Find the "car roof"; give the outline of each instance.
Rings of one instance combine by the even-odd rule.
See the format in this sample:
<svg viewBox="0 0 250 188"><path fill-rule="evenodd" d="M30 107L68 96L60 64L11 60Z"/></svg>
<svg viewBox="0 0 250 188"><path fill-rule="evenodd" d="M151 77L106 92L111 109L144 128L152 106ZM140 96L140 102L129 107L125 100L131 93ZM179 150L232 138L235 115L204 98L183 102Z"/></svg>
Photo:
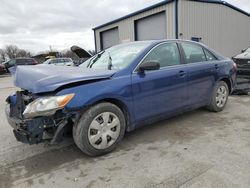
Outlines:
<svg viewBox="0 0 250 188"><path fill-rule="evenodd" d="M145 43L149 45L155 45L166 42L186 42L195 44L200 45L208 49L210 49L209 47L202 43L194 41L189 40L177 39L162 39L158 40L148 40L138 41L134 41L126 43L122 43L114 46L120 46L124 45L131 44Z"/></svg>
<svg viewBox="0 0 250 188"><path fill-rule="evenodd" d="M166 42L177 42L181 43L183 42L190 43L194 44L199 45L205 48L211 52L219 59L225 59L225 57L219 53L214 50L210 48L204 44L203 43L189 40L179 39L163 39L159 40L147 40L141 41L129 42L131 43L135 43L148 42L149 45L154 45L152 46L156 45Z"/></svg>
<svg viewBox="0 0 250 188"><path fill-rule="evenodd" d="M169 42L190 42L192 43L203 44L195 41L180 39L161 39L159 40L148 40L136 41L128 42L131 43L150 43L148 44L153 43ZM127 43L122 43L125 44Z"/></svg>

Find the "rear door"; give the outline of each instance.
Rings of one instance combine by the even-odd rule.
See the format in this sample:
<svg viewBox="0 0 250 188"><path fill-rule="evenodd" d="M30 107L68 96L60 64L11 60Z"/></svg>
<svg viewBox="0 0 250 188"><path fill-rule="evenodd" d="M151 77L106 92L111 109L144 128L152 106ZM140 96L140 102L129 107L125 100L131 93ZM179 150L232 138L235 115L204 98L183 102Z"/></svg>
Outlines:
<svg viewBox="0 0 250 188"><path fill-rule="evenodd" d="M216 57L210 52L209 51L198 44L186 42L182 42L184 43L181 43L183 55L187 65L187 70L188 78L187 76L188 91L189 105L193 105L191 106L198 105L202 105L207 103L213 91L219 68L219 65L217 61L216 62Z"/></svg>
<svg viewBox="0 0 250 188"><path fill-rule="evenodd" d="M159 115L163 115L168 116L167 112L168 113L173 113L181 109L187 105L187 89L186 80L187 82L185 66L182 62L179 53L179 49L175 42L169 43L164 43L157 46L153 49L149 53L142 62L141 65L150 61L158 61L160 64L160 70L146 71L143 73L134 72L132 75L132 87L134 99L134 106L135 118L137 122L146 121L150 119L158 117Z"/></svg>

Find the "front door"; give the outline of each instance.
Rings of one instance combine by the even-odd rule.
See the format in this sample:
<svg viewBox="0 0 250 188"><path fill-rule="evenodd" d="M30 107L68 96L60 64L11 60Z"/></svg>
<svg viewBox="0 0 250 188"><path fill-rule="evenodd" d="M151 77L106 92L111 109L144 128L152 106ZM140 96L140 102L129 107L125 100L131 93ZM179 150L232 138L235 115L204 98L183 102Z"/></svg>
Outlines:
<svg viewBox="0 0 250 188"><path fill-rule="evenodd" d="M148 119L155 118L160 115L171 113L177 111L181 109L187 105L187 82L186 66L182 64L177 44L173 42L167 42L159 45L153 48L148 54L142 62L141 65L148 62L152 61L156 61L160 63L160 69L158 70L147 71L140 73L136 71L132 75L132 84L134 107L135 118L137 122L144 121Z"/></svg>

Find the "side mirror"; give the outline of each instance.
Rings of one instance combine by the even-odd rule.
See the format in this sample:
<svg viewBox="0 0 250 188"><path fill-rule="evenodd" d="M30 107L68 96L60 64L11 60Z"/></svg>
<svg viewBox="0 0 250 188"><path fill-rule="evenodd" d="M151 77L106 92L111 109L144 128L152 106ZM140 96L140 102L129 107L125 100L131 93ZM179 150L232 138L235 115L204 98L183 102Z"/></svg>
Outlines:
<svg viewBox="0 0 250 188"><path fill-rule="evenodd" d="M156 70L160 69L160 65L159 61L152 61L154 60L142 63L138 69L138 72L150 71L151 70Z"/></svg>

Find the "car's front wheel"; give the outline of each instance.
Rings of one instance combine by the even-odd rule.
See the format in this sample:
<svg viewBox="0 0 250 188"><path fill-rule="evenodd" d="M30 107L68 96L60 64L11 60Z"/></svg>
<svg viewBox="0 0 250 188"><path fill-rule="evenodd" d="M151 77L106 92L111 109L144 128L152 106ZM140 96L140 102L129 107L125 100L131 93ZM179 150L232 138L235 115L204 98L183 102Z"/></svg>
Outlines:
<svg viewBox="0 0 250 188"><path fill-rule="evenodd" d="M81 117L78 122L74 125L73 130L73 137L76 144L85 154L92 156L96 156L105 154L114 150L117 145L123 137L125 132L126 123L124 115L120 108L113 104L108 102L104 102L93 106L86 111Z"/></svg>
<svg viewBox="0 0 250 188"><path fill-rule="evenodd" d="M223 110L225 107L227 103L229 94L229 91L227 83L223 81L221 81L217 83L213 92L212 98L210 104L206 107L211 111L218 112Z"/></svg>

